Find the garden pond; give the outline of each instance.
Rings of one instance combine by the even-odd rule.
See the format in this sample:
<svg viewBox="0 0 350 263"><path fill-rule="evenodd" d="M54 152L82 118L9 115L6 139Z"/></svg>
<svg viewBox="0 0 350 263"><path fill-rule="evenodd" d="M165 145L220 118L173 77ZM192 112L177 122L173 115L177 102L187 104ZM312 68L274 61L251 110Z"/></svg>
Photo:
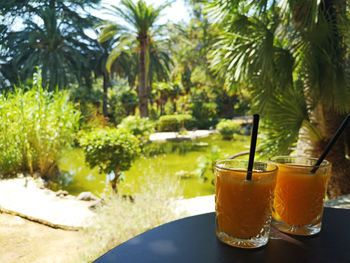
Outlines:
<svg viewBox="0 0 350 263"><path fill-rule="evenodd" d="M118 188L121 189L122 194L131 194L139 192L143 184L147 182L149 175L155 175L160 177L171 176L176 176L180 177L180 189L184 198L190 198L205 195L214 194L212 164L215 160L225 158L237 153L248 150L249 146L249 136L235 135L234 139L229 141L223 139L217 134L213 134L208 137L199 139L194 141L156 143L149 144L146 151L150 157L141 157L134 161L131 168L123 174L123 180L118 184ZM68 191L71 194L75 195L85 191L89 191L99 196L108 185L105 174L100 174L97 168L91 170L84 160L84 152L80 149L76 148L68 150L61 154L58 163L59 168L62 173L57 180L58 188Z"/></svg>

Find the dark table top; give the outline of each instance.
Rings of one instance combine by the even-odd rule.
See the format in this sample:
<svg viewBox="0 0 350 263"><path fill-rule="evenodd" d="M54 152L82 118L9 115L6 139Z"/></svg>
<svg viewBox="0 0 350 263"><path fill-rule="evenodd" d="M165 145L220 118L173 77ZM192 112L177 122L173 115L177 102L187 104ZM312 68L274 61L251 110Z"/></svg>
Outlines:
<svg viewBox="0 0 350 263"><path fill-rule="evenodd" d="M322 229L318 235L311 237L304 237L288 235L280 232L272 228L269 241L267 245L261 248L253 249L242 249L236 248L223 244L216 238L215 231L215 213L204 214L185 218L165 224L141 234L118 246L96 260L95 263L110 263L115 262L126 263L131 262L154 263L184 263L188 262L195 263L216 263L235 262L239 263L254 262L265 263L263 262L276 263L309 263L313 262L322 263L350 263L350 210L329 208L325 208Z"/></svg>

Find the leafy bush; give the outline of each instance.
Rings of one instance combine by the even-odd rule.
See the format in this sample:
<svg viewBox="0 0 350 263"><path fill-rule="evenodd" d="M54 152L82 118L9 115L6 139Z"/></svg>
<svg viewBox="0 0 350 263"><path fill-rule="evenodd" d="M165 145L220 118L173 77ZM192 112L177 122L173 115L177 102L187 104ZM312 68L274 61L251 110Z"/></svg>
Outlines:
<svg viewBox="0 0 350 263"><path fill-rule="evenodd" d="M158 123L158 129L160 132L177 131L178 129L178 120L176 115L163 115L165 116L161 116Z"/></svg>
<svg viewBox="0 0 350 263"><path fill-rule="evenodd" d="M233 137L233 133L238 132L240 128L240 124L236 123L235 123L231 120L221 120L216 126L216 128L219 132L223 138L223 139L228 140L232 139Z"/></svg>
<svg viewBox="0 0 350 263"><path fill-rule="evenodd" d="M127 117L129 115L134 115L136 108L138 104L138 97L135 91L131 91L127 81L122 79L117 78L113 80L113 88L109 89L108 104L108 111L110 120L117 124L121 122L123 118Z"/></svg>
<svg viewBox="0 0 350 263"><path fill-rule="evenodd" d="M184 129L184 128L188 129L192 129L194 127L195 123L195 122L191 115L185 114L181 114L177 115L165 115L160 117L158 124L158 130L163 132L164 131L177 131L180 129Z"/></svg>
<svg viewBox="0 0 350 263"><path fill-rule="evenodd" d="M0 170L3 175L12 175L20 172L25 173L29 172L32 174L37 171L43 177L47 179L51 177L55 174L56 166L56 158L60 150L66 147L72 143L74 138L74 134L79 125L80 113L69 100L66 92L48 92L41 87L41 79L35 74L32 90L26 91L26 87L15 88L15 91L6 95L0 94Z"/></svg>
<svg viewBox="0 0 350 263"><path fill-rule="evenodd" d="M196 127L200 129L207 129L211 127L215 127L217 116L216 107L218 106L213 102L214 96L204 89L199 90L195 89L191 89L191 94L189 99L190 111L191 116L195 117L196 123Z"/></svg>
<svg viewBox="0 0 350 263"><path fill-rule="evenodd" d="M196 174L206 182L209 178L211 182L213 185L214 183L214 177L213 179L214 171L214 166L216 161L220 159L220 151L218 147L217 146L213 146L212 148L211 146L210 153L207 155L202 155L197 158L197 161L198 167L195 171Z"/></svg>
<svg viewBox="0 0 350 263"><path fill-rule="evenodd" d="M124 171L129 169L133 160L137 157L140 152L139 142L137 138L127 130L121 128L119 129L111 129L97 130L87 133L80 138L80 145L83 147L86 161L91 168L98 167L100 172L108 174L114 173L114 176L110 180L113 189L116 193L117 191L116 185L120 176L120 171Z"/></svg>
<svg viewBox="0 0 350 263"><path fill-rule="evenodd" d="M193 117L191 115L187 114L180 114L175 116L177 116L177 117L180 128L181 129L186 128L184 129L190 130L194 128L195 126L195 121Z"/></svg>
<svg viewBox="0 0 350 263"><path fill-rule="evenodd" d="M150 134L154 132L155 127L155 123L145 118L141 118L138 116L129 116L125 118L124 118L120 124L119 123L118 128L123 128L129 131L139 139L142 144L145 144L149 139Z"/></svg>

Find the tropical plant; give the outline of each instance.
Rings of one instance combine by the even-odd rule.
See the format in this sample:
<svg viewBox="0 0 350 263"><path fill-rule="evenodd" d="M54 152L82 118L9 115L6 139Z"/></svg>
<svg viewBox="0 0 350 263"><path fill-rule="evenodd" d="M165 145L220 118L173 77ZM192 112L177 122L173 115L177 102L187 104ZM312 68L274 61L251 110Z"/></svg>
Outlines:
<svg viewBox="0 0 350 263"><path fill-rule="evenodd" d="M165 104L169 101L172 105L172 110L171 108L172 113L177 112L176 104L176 100L178 97L182 92L182 88L179 83L174 83L169 81L167 82L159 82L155 84L152 90L152 99L156 101L157 106L157 110L158 110L160 115L164 115L164 108Z"/></svg>
<svg viewBox="0 0 350 263"><path fill-rule="evenodd" d="M122 53L132 53L137 54L138 74L137 72L138 82L139 106L141 117L148 117L148 84L152 84L155 75L160 79L167 79L168 72L170 63L170 59L168 53L163 45L161 40L157 40L157 36L160 32L163 26L155 24L162 10L170 4L166 3L156 8L151 5L147 5L144 0L139 0L136 4L129 0L122 0L121 3L122 8L112 5L110 9L110 13L122 19L128 26L108 21L101 24L101 33L99 36L99 41L104 42L111 39L116 43L108 58L106 66L109 71L113 63Z"/></svg>
<svg viewBox="0 0 350 263"><path fill-rule="evenodd" d="M269 151L274 154L285 153L290 145L297 141L297 154L319 156L325 146L350 108L350 100L349 69L346 52L349 47L348 32L350 21L348 2L344 0L336 1L327 0L315 1L229 1L224 0L211 3L211 14L223 27L221 39L216 45L212 65L220 75L225 76L227 88L237 89L237 82L251 91L256 107L266 121L270 136ZM349 140L344 137L335 146L326 158L333 163L333 170L329 185L328 192L332 198L350 192L350 161L346 156L349 152Z"/></svg>
<svg viewBox="0 0 350 263"><path fill-rule="evenodd" d="M109 90L108 97L108 105L109 119L116 124L118 124L126 117L130 115L134 115L136 112L136 108L138 104L138 97L136 92L133 87L129 85L128 80L124 78L114 78L111 82L111 86Z"/></svg>
<svg viewBox="0 0 350 263"><path fill-rule="evenodd" d="M73 143L75 133L79 127L80 112L76 110L72 102L70 102L66 92L48 92L42 88L41 78L36 74L34 78L32 89L22 86L15 89L13 93L3 94L0 97L0 119L1 123L0 132L0 170L3 175L13 175L20 172L33 174L37 173L45 179L49 179L55 174L57 166L56 162L59 152L68 146Z"/></svg>
<svg viewBox="0 0 350 263"><path fill-rule="evenodd" d="M110 52L112 48L112 40L101 43L96 43L96 48L92 52L91 66L93 64L93 71L96 77L102 77L103 81L103 90L104 96L102 102L102 112L105 117L111 117L112 113L108 113L108 101L109 97L108 90L110 85L110 81L114 74L128 79L129 84L133 85L135 78L135 74L133 74L135 66L131 61L133 58L129 54L124 52L118 56L118 57L113 63L109 72L105 66Z"/></svg>
<svg viewBox="0 0 350 263"><path fill-rule="evenodd" d="M42 74L42 85L52 90L58 86L65 89L69 84L75 82L90 87L91 85L91 67L89 58L93 47L93 41L85 33L85 29L90 28L98 20L84 11L86 6L92 6L100 0L81 1L83 0L74 1L54 0L40 2L33 0L24 2L12 1L1 2L0 7L0 12L6 14L7 21L18 21L14 18L22 17L23 21L22 25L18 31L10 22L6 25L6 29L0 40L0 44L3 48L1 53L2 63L0 70L13 86L19 79L24 82L32 77L37 65L40 67ZM81 12L73 11L81 8Z"/></svg>
<svg viewBox="0 0 350 263"><path fill-rule="evenodd" d="M210 54L214 45L218 40L219 33L222 25L210 23L203 5L203 1L188 1L190 5L193 14L189 23L184 25L172 25L170 38L172 42L171 48L174 59L174 68L170 77L176 81L181 80L181 86L183 86L183 96L178 97L178 103L177 112L184 112L192 114L197 120L197 126L201 128L208 128L214 126L217 118L230 118L246 114L250 107L241 107L249 104L249 99L236 91L233 92L226 89L224 83L225 79L222 75L215 72L210 68Z"/></svg>
<svg viewBox="0 0 350 263"><path fill-rule="evenodd" d="M215 162L220 159L220 151L217 146L213 146L212 148L211 146L210 153L207 155L203 155L197 158L197 163L198 167L195 171L196 174L205 181L206 181L211 178L210 182L214 185L214 177L213 179Z"/></svg>
<svg viewBox="0 0 350 263"><path fill-rule="evenodd" d="M91 168L98 167L99 171L109 176L108 178L115 193L118 193L117 184L121 176L121 172L129 169L133 160L137 157L140 152L139 141L130 131L121 128L119 129L111 129L95 130L82 135L79 141L84 150L86 161Z"/></svg>

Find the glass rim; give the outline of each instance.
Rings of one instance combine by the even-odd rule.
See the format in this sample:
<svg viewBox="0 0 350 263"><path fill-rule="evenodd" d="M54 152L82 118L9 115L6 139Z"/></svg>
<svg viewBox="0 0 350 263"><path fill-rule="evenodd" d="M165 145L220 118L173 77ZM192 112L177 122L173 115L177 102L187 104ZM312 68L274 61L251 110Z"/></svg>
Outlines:
<svg viewBox="0 0 350 263"><path fill-rule="evenodd" d="M222 170L231 171L247 173L248 164L248 160L240 159L222 159L224 160L219 160L215 162L214 167ZM245 169L230 168L224 167L220 167L218 164L222 162L243 162L247 164L247 168ZM278 170L278 166L276 164L272 164L266 161L254 161L254 164L261 164L272 165L273 167L274 168L266 171L253 170L253 173L260 173L258 174L266 173L270 173L274 172Z"/></svg>
<svg viewBox="0 0 350 263"><path fill-rule="evenodd" d="M285 163L277 161L276 159L293 159L300 158L315 161L315 164L318 160L318 158L300 155L297 155L293 156L275 156L271 157L268 161L269 162L280 165L280 166L297 169L313 168L315 165L304 164L292 163ZM321 164L317 166L316 167L320 168L325 167L330 167L331 165L332 164L328 161L324 159Z"/></svg>

